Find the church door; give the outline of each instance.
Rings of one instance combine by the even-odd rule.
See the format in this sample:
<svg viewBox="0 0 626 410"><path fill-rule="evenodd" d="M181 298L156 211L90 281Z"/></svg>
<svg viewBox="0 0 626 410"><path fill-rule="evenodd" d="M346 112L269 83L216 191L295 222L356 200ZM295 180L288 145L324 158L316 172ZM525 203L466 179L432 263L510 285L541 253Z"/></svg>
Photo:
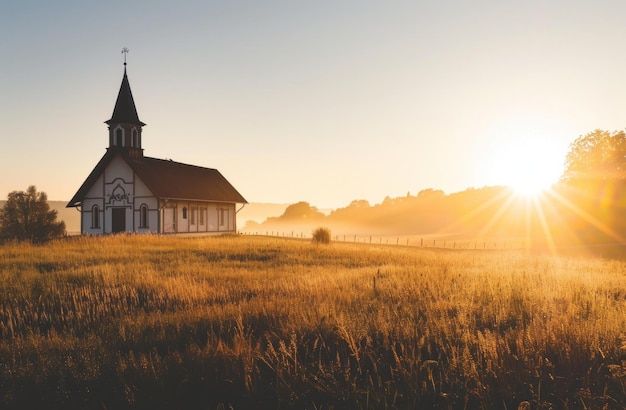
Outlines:
<svg viewBox="0 0 626 410"><path fill-rule="evenodd" d="M112 208L112 233L126 232L126 208Z"/></svg>

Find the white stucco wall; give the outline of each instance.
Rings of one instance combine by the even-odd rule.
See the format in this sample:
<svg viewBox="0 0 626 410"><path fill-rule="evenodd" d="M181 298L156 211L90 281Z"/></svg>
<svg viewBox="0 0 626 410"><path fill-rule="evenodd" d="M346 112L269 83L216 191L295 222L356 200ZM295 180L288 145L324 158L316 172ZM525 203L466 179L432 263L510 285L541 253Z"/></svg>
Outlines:
<svg viewBox="0 0 626 410"><path fill-rule="evenodd" d="M172 200L168 200L166 205L164 205L160 211L160 216L163 226L163 233L209 233L232 232L236 232L235 215L236 204L194 201ZM183 219L183 208L187 208L187 217ZM201 213L204 212L204 223L201 223ZM195 221L192 216L194 208L196 210ZM223 213L223 217L220 225L220 213Z"/></svg>
<svg viewBox="0 0 626 410"><path fill-rule="evenodd" d="M104 222L104 199L102 195L103 193L103 177L99 176L88 192L82 202L81 211L81 232L84 234L102 234L104 227L103 220ZM99 222L100 222L98 227L94 227L92 224L92 211L94 205L97 205L100 213Z"/></svg>
<svg viewBox="0 0 626 410"><path fill-rule="evenodd" d="M158 201L157 199L143 182L139 178L135 177L134 180L134 194L133 213L134 231L140 233L159 233L159 212ZM147 226L141 226L141 206L145 204L148 208L148 222Z"/></svg>
<svg viewBox="0 0 626 410"><path fill-rule="evenodd" d="M83 199L81 209L81 230L83 234L96 234L111 233L113 229L113 208L124 208L124 232L136 232L155 233L159 232L159 216L158 201L143 182L136 177L132 169L121 157L117 156L111 161L89 190ZM144 203L148 208L148 222L147 227L140 227L140 209ZM100 227L94 227L92 209L95 204L100 208Z"/></svg>

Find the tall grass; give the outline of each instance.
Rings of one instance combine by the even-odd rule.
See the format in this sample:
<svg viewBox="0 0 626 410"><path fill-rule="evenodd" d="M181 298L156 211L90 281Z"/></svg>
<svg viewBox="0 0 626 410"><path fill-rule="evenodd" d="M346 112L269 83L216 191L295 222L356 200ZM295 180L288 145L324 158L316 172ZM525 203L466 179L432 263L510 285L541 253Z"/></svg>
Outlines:
<svg viewBox="0 0 626 410"><path fill-rule="evenodd" d="M145 236L74 238L42 246L19 244L0 247L0 408L215 408L231 405L235 408L267 407L274 408L515 408L524 401L534 408L624 408L626 404L626 270L623 262L598 259L548 256L509 251L453 251L336 243L319 248L308 241L250 237L188 238Z"/></svg>

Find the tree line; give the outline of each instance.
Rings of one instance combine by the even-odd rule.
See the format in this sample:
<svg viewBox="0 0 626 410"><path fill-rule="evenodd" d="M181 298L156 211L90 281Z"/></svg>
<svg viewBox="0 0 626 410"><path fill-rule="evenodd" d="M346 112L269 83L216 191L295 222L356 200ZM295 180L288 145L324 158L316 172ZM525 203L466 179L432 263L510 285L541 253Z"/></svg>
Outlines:
<svg viewBox="0 0 626 410"><path fill-rule="evenodd" d="M307 202L300 202L289 206L281 216L268 219L261 223L248 222L243 230L247 232L262 231L269 229L313 229L318 226L328 226L337 231L383 235L388 234L400 235L433 234L466 236L519 237L531 238L538 245L554 242L558 244L625 242L626 222L626 134L622 131L596 130L576 139L571 145L566 157L562 176L552 189L532 200L516 195L511 188L500 186L473 188L450 194L434 189L425 189L416 194L393 198L387 197L381 203L372 205L367 200L355 200L345 207L336 209L326 215Z"/></svg>

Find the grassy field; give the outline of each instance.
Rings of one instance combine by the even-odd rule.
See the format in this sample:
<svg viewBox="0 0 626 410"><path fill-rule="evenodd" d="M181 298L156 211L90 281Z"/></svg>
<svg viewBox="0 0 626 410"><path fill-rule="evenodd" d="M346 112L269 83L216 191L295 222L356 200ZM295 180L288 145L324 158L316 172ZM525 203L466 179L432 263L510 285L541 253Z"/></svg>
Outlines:
<svg viewBox="0 0 626 410"><path fill-rule="evenodd" d="M0 408L79 408L83 409L164 408L338 408L526 408L626 408L626 263L594 258L536 255L520 251L449 250L338 243L324 246L301 240L247 236L188 238L149 236L118 236L97 238L72 238L40 247L23 244L0 246Z"/></svg>

